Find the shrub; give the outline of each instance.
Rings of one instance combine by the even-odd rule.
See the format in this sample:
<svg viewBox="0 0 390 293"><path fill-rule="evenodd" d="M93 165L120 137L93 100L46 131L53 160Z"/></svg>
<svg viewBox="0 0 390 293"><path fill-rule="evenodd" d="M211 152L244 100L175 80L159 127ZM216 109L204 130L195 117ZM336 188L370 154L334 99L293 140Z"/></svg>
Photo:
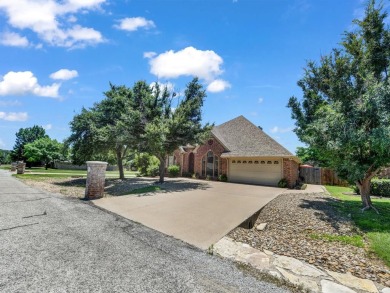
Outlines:
<svg viewBox="0 0 390 293"><path fill-rule="evenodd" d="M374 179L371 181L370 190L372 195L380 196L385 197L390 197L390 179Z"/></svg>
<svg viewBox="0 0 390 293"><path fill-rule="evenodd" d="M155 176L159 174L159 167L160 161L155 156L147 154L148 153L140 153L135 156L135 157L133 161L133 166L136 167L141 176Z"/></svg>
<svg viewBox="0 0 390 293"><path fill-rule="evenodd" d="M357 194L358 195L360 195L360 191L358 186L356 185L355 185L351 187L353 190L353 192Z"/></svg>
<svg viewBox="0 0 390 293"><path fill-rule="evenodd" d="M288 182L286 178L282 178L278 183L278 187L281 188L286 188L288 184Z"/></svg>
<svg viewBox="0 0 390 293"><path fill-rule="evenodd" d="M226 182L227 180L228 179L226 174L221 174L220 176L219 174L218 180L222 182Z"/></svg>
<svg viewBox="0 0 390 293"><path fill-rule="evenodd" d="M188 172L183 172L182 174L182 178L183 177L191 178L192 176L192 174Z"/></svg>
<svg viewBox="0 0 390 293"><path fill-rule="evenodd" d="M170 177L176 177L178 176L180 171L180 167L177 165L172 165L168 167L168 173Z"/></svg>

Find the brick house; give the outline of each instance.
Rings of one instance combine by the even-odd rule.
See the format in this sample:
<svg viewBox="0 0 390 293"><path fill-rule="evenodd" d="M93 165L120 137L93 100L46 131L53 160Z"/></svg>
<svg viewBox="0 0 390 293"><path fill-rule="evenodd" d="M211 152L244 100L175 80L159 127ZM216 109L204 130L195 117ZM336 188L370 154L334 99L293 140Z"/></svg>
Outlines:
<svg viewBox="0 0 390 293"><path fill-rule="evenodd" d="M168 160L168 165L173 164L180 165L181 175L190 175L195 174L201 178L218 178L219 175L223 174L227 176L229 182L256 184L262 185L277 186L278 182L283 178L287 180L289 187L293 187L298 179L299 159L282 146L243 116L240 116L213 128L211 132L211 136L205 144L193 146L189 145L180 147Z"/></svg>

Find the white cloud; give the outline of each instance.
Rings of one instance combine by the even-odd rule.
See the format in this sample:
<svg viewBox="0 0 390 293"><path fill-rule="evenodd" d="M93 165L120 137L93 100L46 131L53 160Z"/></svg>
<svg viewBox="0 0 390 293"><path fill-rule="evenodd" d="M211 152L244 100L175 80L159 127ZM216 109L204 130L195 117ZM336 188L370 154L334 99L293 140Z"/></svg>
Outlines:
<svg viewBox="0 0 390 293"><path fill-rule="evenodd" d="M162 89L166 87L168 91L169 92L173 92L174 90L174 84L170 82L163 83L159 82L157 82L157 83L161 89ZM152 82L150 85L151 88L154 88L156 84L156 82Z"/></svg>
<svg viewBox="0 0 390 293"><path fill-rule="evenodd" d="M103 42L104 40L101 33L92 28L88 28L75 24L77 20L73 14L87 11L99 8L106 0L68 0L64 1L46 0L33 1L29 0L2 0L0 3L0 10L3 10L7 16L8 25L19 30L31 30L36 33L39 38L50 45L64 47L82 47Z"/></svg>
<svg viewBox="0 0 390 293"><path fill-rule="evenodd" d="M277 126L275 126L269 131L272 133L284 133L292 131L295 128L293 127L281 128Z"/></svg>
<svg viewBox="0 0 390 293"><path fill-rule="evenodd" d="M207 91L215 93L223 91L228 88L231 88L231 86L228 82L221 79L218 79L213 81L208 85L207 90Z"/></svg>
<svg viewBox="0 0 390 293"><path fill-rule="evenodd" d="M13 95L28 95L28 94L45 97L49 97L56 98L59 96L58 92L61 84L54 83L48 86L42 86L38 84L38 81L31 71L17 72L9 71L0 81L0 96Z"/></svg>
<svg viewBox="0 0 390 293"><path fill-rule="evenodd" d="M21 47L25 47L29 46L29 42L27 38L18 34L19 33L11 32L5 32L1 35L0 39L1 38L0 42L1 44L6 46Z"/></svg>
<svg viewBox="0 0 390 293"><path fill-rule="evenodd" d="M0 119L8 121L26 121L28 118L28 114L25 112L0 112Z"/></svg>
<svg viewBox="0 0 390 293"><path fill-rule="evenodd" d="M22 105L21 102L17 101L18 100L10 101L11 100L5 101L1 101L0 99L0 106L2 107L6 107L10 106L8 107L20 106Z"/></svg>
<svg viewBox="0 0 390 293"><path fill-rule="evenodd" d="M149 59L154 57L158 54L155 52L149 51L151 52L145 52L143 53L143 57Z"/></svg>
<svg viewBox="0 0 390 293"><path fill-rule="evenodd" d="M52 129L52 124L49 124L41 126L46 130L48 130Z"/></svg>
<svg viewBox="0 0 390 293"><path fill-rule="evenodd" d="M258 97L258 102L259 104L263 102L264 100L261 96L259 99Z"/></svg>
<svg viewBox="0 0 390 293"><path fill-rule="evenodd" d="M150 59L149 63L151 67L150 72L160 78L177 78L181 76L196 76L210 82L223 72L221 66L224 60L212 50L204 50L206 51L199 50L193 47L188 47L180 51L175 52L171 50L156 56Z"/></svg>
<svg viewBox="0 0 390 293"><path fill-rule="evenodd" d="M155 25L153 21L145 19L146 18L140 17L131 17L133 18L128 18L120 19L118 25L114 25L115 28L128 31L135 31L142 28L145 29L150 29L155 27Z"/></svg>
<svg viewBox="0 0 390 293"><path fill-rule="evenodd" d="M75 70L63 69L61 69L55 72L50 75L50 78L57 80L68 80L74 78L78 76L78 72Z"/></svg>

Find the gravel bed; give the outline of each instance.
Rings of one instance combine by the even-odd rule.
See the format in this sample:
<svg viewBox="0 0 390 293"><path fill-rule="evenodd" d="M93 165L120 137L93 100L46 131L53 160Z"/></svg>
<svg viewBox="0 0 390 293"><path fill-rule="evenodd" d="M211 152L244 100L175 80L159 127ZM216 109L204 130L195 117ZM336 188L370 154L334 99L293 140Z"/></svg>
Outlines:
<svg viewBox="0 0 390 293"><path fill-rule="evenodd" d="M390 285L390 270L384 263L365 249L342 243L312 238L313 234L344 235L352 236L360 233L349 218L341 217L332 204L337 202L338 200L322 193L316 194L290 194L282 194L268 204L262 209L256 222L252 229L236 228L227 235L237 241L243 242L261 250L266 249L280 255L290 256L307 262L321 268L343 273L349 272L355 276L372 280L385 285ZM268 223L265 230L259 232L255 227L261 223Z"/></svg>

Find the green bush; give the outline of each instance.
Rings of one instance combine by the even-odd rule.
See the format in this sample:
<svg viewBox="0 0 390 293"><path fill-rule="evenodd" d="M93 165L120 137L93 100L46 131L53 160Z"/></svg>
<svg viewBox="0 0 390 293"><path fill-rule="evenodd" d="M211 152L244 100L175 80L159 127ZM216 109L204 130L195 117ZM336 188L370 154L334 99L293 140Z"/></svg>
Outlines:
<svg viewBox="0 0 390 293"><path fill-rule="evenodd" d="M288 184L288 182L286 178L282 178L278 183L278 187L281 188L286 188Z"/></svg>
<svg viewBox="0 0 390 293"><path fill-rule="evenodd" d="M372 195L386 197L390 197L390 179L374 179L372 180L371 181L370 190Z"/></svg>
<svg viewBox="0 0 390 293"><path fill-rule="evenodd" d="M192 176L193 175L189 172L183 172L182 174L182 178L183 177L191 178Z"/></svg>
<svg viewBox="0 0 390 293"><path fill-rule="evenodd" d="M352 191L358 195L360 195L360 191L358 186L357 185L353 185L351 188L354 190Z"/></svg>
<svg viewBox="0 0 390 293"><path fill-rule="evenodd" d="M172 165L168 167L168 173L170 177L176 177L178 176L180 171L180 167L177 165Z"/></svg>
<svg viewBox="0 0 390 293"><path fill-rule="evenodd" d="M150 155L146 153L140 153L135 156L135 157L132 163L132 167L133 165L137 169L141 176L157 176L159 173L159 166L160 162L158 158L152 155Z"/></svg>
<svg viewBox="0 0 390 293"><path fill-rule="evenodd" d="M227 180L228 179L226 174L221 174L220 176L219 174L218 180L222 182L226 182Z"/></svg>

